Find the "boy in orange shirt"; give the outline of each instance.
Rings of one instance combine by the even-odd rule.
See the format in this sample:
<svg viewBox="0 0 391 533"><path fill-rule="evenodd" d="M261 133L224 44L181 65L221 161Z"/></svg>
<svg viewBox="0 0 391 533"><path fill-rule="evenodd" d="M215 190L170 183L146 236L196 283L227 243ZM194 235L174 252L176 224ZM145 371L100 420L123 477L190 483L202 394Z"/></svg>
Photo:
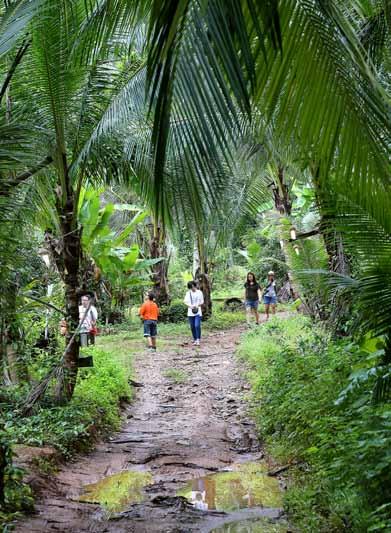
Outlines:
<svg viewBox="0 0 391 533"><path fill-rule="evenodd" d="M144 335L148 340L148 347L150 351L156 351L157 324L159 313L159 309L157 305L154 301L154 294L149 292L148 298L144 303L139 310L139 314L141 318L144 322Z"/></svg>

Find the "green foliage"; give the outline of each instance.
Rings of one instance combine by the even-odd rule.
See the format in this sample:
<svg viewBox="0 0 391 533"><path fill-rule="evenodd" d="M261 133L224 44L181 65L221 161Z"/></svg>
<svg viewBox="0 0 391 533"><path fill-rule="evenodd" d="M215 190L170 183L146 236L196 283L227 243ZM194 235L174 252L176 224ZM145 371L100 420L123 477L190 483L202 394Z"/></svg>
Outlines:
<svg viewBox="0 0 391 533"><path fill-rule="evenodd" d="M80 369L77 385L71 402L65 406L40 408L36 413L27 418L17 417L10 411L7 417L5 427L7 434L16 442L34 446L40 446L46 444L56 446L66 457L77 450L89 447L92 443L91 438L102 432L118 428L120 421L118 403L121 398L129 398L131 394L127 379L128 375L124 369L116 360L115 354L94 347L85 352L94 356L94 367L90 369Z"/></svg>
<svg viewBox="0 0 391 533"><path fill-rule="evenodd" d="M238 265L226 266L225 262L222 261L213 269L212 278L213 287L212 298L222 298L237 297L242 298L244 294L244 285L249 267Z"/></svg>
<svg viewBox="0 0 391 533"><path fill-rule="evenodd" d="M24 470L13 465L12 460L12 451L8 440L5 439L6 436L2 430L0 437L1 453L5 455L5 468L2 473L4 485L4 505L0 506L0 525L4 526L3 531L7 531L7 525L20 516L24 512L33 510L33 500L31 490L27 484L23 482Z"/></svg>
<svg viewBox="0 0 391 533"><path fill-rule="evenodd" d="M240 252L242 256L246 258L248 269L254 272L261 286L267 278L268 271L274 270L279 289L284 281L288 269L281 248L279 241L276 237L274 228L267 225L263 224L261 228L248 233L244 238L246 245L246 250Z"/></svg>
<svg viewBox="0 0 391 533"><path fill-rule="evenodd" d="M299 285L301 299L305 302L307 310L314 319L324 319L327 315L329 310L328 307L330 301L329 294L324 278L316 269L327 269L327 256L322 238L317 237L313 237L310 239L305 239L295 242L297 254L292 245L286 246L286 252L290 266L293 271L293 275L295 282ZM313 271L310 276L303 272L310 269Z"/></svg>
<svg viewBox="0 0 391 533"><path fill-rule="evenodd" d="M177 300L172 302L169 306L162 306L160 315L159 319L161 322L176 323L182 322L186 320L187 314L187 306L181 300Z"/></svg>
<svg viewBox="0 0 391 533"><path fill-rule="evenodd" d="M379 352L368 355L358 345L346 340L334 341L321 327L315 327L308 319L299 316L283 321L275 320L245 335L239 354L251 364L250 378L253 385L255 414L261 433L273 447L275 454L279 450L281 461L295 460L300 463L295 474L294 490L288 491L287 508L302 531L358 531L386 531L388 527L379 525L391 519L390 509L383 506L389 503L391 496L388 480L391 467L391 409L389 405L374 405L371 400L374 376L374 358L382 356Z"/></svg>
<svg viewBox="0 0 391 533"><path fill-rule="evenodd" d="M230 328L244 323L245 319L244 311L237 311L233 312L227 311L222 311L221 308L214 308L212 316L205 322L205 326L207 330L229 330Z"/></svg>
<svg viewBox="0 0 391 533"><path fill-rule="evenodd" d="M159 260L139 260L140 251L138 245L126 246L126 241L139 224L144 220L148 213L132 206L108 203L101 209L100 202L101 191L90 188L82 191L78 216L80 224L83 229L81 241L84 252L88 254L102 271L106 278L113 284L119 284L123 287L133 286L141 281L131 275L146 269ZM119 232L114 231L110 224L113 215L116 210L136 212L131 221Z"/></svg>

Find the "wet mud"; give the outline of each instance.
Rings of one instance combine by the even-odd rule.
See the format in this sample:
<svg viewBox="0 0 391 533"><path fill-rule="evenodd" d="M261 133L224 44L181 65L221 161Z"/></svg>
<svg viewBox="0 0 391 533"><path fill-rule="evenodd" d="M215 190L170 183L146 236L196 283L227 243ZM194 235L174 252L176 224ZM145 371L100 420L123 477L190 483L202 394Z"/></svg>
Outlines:
<svg viewBox="0 0 391 533"><path fill-rule="evenodd" d="M36 506L36 514L20 522L16 528L17 532L129 532L142 533L165 532L169 533L204 532L280 532L289 531L282 517L281 491L278 479L267 476L267 468L253 422L248 416L246 398L250 389L242 377L242 370L235 356L236 345L243 330L237 327L229 332L212 333L206 336L200 349L183 343L179 339L153 354L142 349L134 361L137 384L133 403L125 409L122 429L108 441L100 443L92 453L64 466L56 475L48 478Z"/></svg>

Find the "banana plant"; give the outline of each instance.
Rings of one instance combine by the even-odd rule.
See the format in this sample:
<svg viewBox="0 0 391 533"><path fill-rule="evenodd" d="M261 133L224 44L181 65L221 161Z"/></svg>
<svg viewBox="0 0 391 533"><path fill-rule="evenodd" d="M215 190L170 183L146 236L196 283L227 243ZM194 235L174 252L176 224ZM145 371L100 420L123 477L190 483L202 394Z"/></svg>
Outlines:
<svg viewBox="0 0 391 533"><path fill-rule="evenodd" d="M79 225L82 229L81 243L84 256L91 264L93 274L96 280L105 279L113 287L128 288L141 282L140 275L152 265L159 262L162 258L150 259L140 259L140 250L138 244L130 242L137 227L148 215L148 211L144 210L137 206L126 204L120 204L108 203L101 208L103 190L90 189L82 190L80 199L78 215ZM127 211L132 214L130 222L118 230L114 229L113 219L117 211Z"/></svg>

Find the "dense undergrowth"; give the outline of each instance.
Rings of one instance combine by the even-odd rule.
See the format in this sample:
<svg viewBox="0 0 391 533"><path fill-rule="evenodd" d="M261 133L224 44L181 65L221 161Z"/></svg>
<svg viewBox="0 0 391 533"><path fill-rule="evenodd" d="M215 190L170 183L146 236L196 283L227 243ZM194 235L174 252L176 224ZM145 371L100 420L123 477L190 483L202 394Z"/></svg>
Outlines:
<svg viewBox="0 0 391 533"><path fill-rule="evenodd" d="M131 389L128 382L131 372L132 353L129 347L121 346L114 351L111 338L106 337L99 347L89 348L82 355L93 355L94 367L80 369L74 396L66 406L56 406L49 393L43 403L36 408L30 416L21 416L18 409L26 393L26 388L13 388L1 397L1 412L3 430L1 437L14 446L18 444L30 446L53 446L66 460L76 452L89 450L98 437L119 427L120 423L120 401L131 398ZM23 471L12 464L11 458L6 469L5 486L5 504L3 513L0 509L0 523L9 524L5 528L12 527L12 521L21 512L29 510L33 503L31 491L23 482ZM54 466L42 460L38 466L40 470L50 469ZM42 370L33 367L29 370L34 374L40 374Z"/></svg>
<svg viewBox="0 0 391 533"><path fill-rule="evenodd" d="M88 448L91 444L91 438L110 429L117 429L120 419L118 404L120 398L129 399L131 394L127 374L123 366L118 364L117 358L111 353L98 348L89 348L87 354L93 356L94 362L94 367L80 369L78 380L72 401L64 406L44 405L27 417L18 416L17 412L10 412L4 428L13 441L33 446L51 445L57 448L64 456L68 456L75 451Z"/></svg>
<svg viewBox="0 0 391 533"><path fill-rule="evenodd" d="M301 316L281 321L277 318L244 336L239 353L249 364L253 395L252 402L260 433L265 439L271 454L281 462L294 464L289 470L290 487L286 496L285 503L293 524L301 531L313 532L370 531L391 531L391 488L389 483L391 467L391 406L387 404L375 404L372 399L374 378L371 370L380 352L369 353L350 340L333 340L328 333Z"/></svg>

